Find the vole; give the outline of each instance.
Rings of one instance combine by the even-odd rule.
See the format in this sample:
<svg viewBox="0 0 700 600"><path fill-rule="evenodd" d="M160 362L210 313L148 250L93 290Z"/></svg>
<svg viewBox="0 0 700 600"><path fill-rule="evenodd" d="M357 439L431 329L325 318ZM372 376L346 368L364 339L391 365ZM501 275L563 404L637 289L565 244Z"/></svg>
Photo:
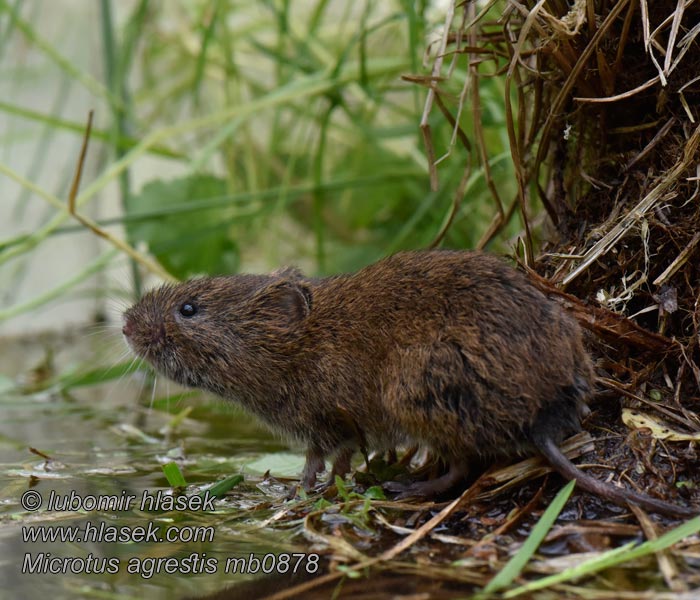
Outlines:
<svg viewBox="0 0 700 600"><path fill-rule="evenodd" d="M301 484L311 490L326 458L334 459L331 476L348 472L352 454L362 443L373 449L386 449L407 444L420 444L448 462L450 471L438 478L408 486L405 495L435 495L451 488L464 478L471 458L504 459L538 450L554 469L586 490L618 504L635 503L650 511L684 517L697 512L601 482L577 469L557 448L563 437L580 429L580 421L593 390L593 368L576 321L527 281L527 277L495 256L477 252L437 250L398 253L354 273L316 279L307 278L294 268L267 275L237 275L196 279L151 290L125 313L123 332L131 348L164 375L186 386L201 388L239 403L280 433L305 443L307 450Z"/></svg>

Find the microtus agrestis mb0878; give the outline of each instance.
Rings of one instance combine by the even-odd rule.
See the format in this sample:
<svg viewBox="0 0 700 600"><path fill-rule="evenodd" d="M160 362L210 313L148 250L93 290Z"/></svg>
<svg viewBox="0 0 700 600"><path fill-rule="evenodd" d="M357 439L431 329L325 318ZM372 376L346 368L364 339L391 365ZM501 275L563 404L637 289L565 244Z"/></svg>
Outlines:
<svg viewBox="0 0 700 600"><path fill-rule="evenodd" d="M333 474L345 475L353 453L361 443L377 450L418 443L447 461L450 471L437 479L412 484L405 492L417 495L439 494L463 479L471 458L510 458L538 450L556 470L586 490L622 505L630 501L652 511L675 516L691 516L697 512L603 483L577 469L557 448L563 437L580 429L580 419L593 388L593 369L576 322L517 271L492 255L476 252L439 250L398 253L352 274L310 280L293 268L266 275L238 275L197 279L152 290L125 313L124 335L132 349L166 376L182 384L206 390L235 401L258 416L275 431L304 443L308 449L301 484L312 489L327 457L333 460Z"/></svg>

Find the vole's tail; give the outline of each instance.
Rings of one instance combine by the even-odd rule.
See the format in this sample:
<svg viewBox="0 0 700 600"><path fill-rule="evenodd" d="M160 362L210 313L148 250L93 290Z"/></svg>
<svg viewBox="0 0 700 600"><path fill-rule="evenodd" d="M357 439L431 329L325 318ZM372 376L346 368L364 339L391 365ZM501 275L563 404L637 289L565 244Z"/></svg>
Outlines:
<svg viewBox="0 0 700 600"><path fill-rule="evenodd" d="M700 511L694 510L679 506L630 490L621 489L609 484L600 481L577 468L561 451L550 437L534 435L532 441L554 469L569 480L576 480L578 486L586 491L624 507L629 503L635 504L651 512L679 518L693 517L699 515Z"/></svg>

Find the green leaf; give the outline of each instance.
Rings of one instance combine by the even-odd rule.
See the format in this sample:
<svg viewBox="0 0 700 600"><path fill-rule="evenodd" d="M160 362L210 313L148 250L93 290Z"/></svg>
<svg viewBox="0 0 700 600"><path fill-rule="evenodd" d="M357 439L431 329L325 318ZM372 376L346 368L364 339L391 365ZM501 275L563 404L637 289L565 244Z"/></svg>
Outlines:
<svg viewBox="0 0 700 600"><path fill-rule="evenodd" d="M313 510L316 511L324 510L333 506L333 504L321 496L313 505Z"/></svg>
<svg viewBox="0 0 700 600"><path fill-rule="evenodd" d="M381 487L379 486L372 486L365 491L364 496L365 498L373 500L386 500L386 497Z"/></svg>
<svg viewBox="0 0 700 600"><path fill-rule="evenodd" d="M213 496L217 498L223 497L229 490L236 486L244 480L244 476L240 474L236 474L228 477L223 480L218 482L211 487L199 494L202 498L208 492L210 496Z"/></svg>
<svg viewBox="0 0 700 600"><path fill-rule="evenodd" d="M162 469L170 486L174 488L182 487L186 487L186 481L178 465L174 462L173 462L162 465Z"/></svg>
<svg viewBox="0 0 700 600"><path fill-rule="evenodd" d="M227 189L225 180L209 175L193 175L167 182L158 180L146 184L139 195L130 197L128 203L129 215L147 215L152 212L160 212L160 217L126 222L126 227L131 243L146 242L150 251L169 272L183 280L193 275L205 273L231 273L237 270L239 259L238 249L230 238L226 222L231 209L226 205L201 210L191 214L168 214L167 208L188 203L194 206L198 203L227 196Z"/></svg>

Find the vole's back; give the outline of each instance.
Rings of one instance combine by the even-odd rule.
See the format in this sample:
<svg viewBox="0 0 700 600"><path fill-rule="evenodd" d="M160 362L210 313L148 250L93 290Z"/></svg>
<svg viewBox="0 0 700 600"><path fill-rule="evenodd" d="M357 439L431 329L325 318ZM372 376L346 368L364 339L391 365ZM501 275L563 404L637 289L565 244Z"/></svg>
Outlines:
<svg viewBox="0 0 700 600"><path fill-rule="evenodd" d="M531 285L523 275L496 258L482 253L435 251L398 254L349 276L328 280L314 292L316 310L310 316L329 323L328 309L334 313L334 331L324 338L347 355L347 361L358 360L354 374L363 371L379 382L378 400L357 399L385 411L385 421L414 441L421 442L446 457L463 459L469 455L511 455L530 448L531 430L538 429L556 441L578 428L578 415L592 388L592 369L577 325L562 309ZM372 434L373 422L366 426Z"/></svg>

